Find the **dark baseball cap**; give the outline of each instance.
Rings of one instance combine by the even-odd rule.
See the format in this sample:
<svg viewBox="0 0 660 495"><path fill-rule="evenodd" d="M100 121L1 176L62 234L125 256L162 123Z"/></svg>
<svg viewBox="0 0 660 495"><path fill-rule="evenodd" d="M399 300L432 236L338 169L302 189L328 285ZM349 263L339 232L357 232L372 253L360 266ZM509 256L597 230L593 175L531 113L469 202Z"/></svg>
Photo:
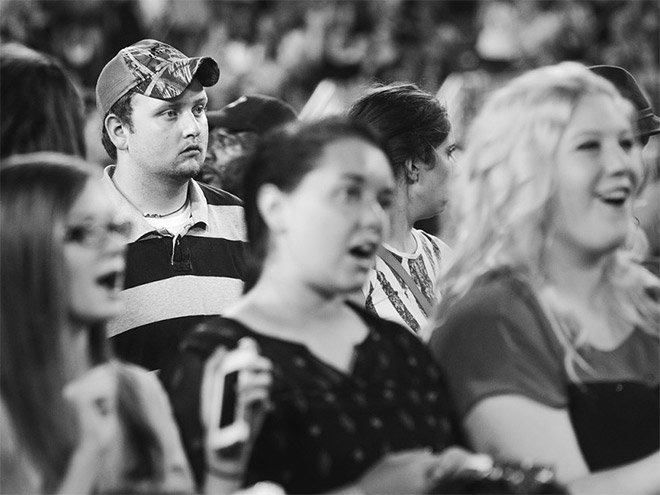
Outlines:
<svg viewBox="0 0 660 495"><path fill-rule="evenodd" d="M242 132L246 131L255 132L260 135L277 126L297 119L297 113L289 104L277 98L264 95L255 94L242 96L233 102L218 110L208 111L207 116L209 128L222 127L234 132Z"/></svg>
<svg viewBox="0 0 660 495"><path fill-rule="evenodd" d="M632 75L626 70L618 66L604 65L588 67L594 73L608 80L616 87L623 97L631 101L637 113L637 123L639 135L644 138L660 133L660 118L654 112L648 100L640 87Z"/></svg>
<svg viewBox="0 0 660 495"><path fill-rule="evenodd" d="M166 100L179 96L196 77L204 87L212 86L218 82L220 71L218 65L212 57L188 57L168 44L152 39L145 39L120 50L115 57L108 62L99 75L96 86L96 102L101 113L104 117L117 100L135 87L140 94L157 99Z"/></svg>

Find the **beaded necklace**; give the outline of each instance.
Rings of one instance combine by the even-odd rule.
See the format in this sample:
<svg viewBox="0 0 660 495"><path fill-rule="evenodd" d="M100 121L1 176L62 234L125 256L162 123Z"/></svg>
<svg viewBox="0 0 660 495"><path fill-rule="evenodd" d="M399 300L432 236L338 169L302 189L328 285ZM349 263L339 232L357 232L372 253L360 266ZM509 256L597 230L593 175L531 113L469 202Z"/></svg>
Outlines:
<svg viewBox="0 0 660 495"><path fill-rule="evenodd" d="M111 177L112 182L119 193L139 212L146 218L162 218L170 216L175 214L183 210L187 206L188 202L188 194L187 192L186 197L182 205L174 210L168 213L163 214L155 213L146 213L142 212L140 208L120 189Z"/></svg>

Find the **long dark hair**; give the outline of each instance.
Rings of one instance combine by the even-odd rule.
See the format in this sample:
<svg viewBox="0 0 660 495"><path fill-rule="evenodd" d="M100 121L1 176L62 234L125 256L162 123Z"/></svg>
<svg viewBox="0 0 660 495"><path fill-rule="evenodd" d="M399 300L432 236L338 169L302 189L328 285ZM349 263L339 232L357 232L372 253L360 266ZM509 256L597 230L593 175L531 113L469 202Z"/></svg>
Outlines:
<svg viewBox="0 0 660 495"><path fill-rule="evenodd" d="M68 363L72 360L71 334L69 325L70 291L64 276L63 232L68 213L90 179L97 180L98 167L73 156L44 152L15 156L0 163L0 264L0 312L1 316L0 391L18 438L18 443L35 465L43 479L43 489L54 492L65 473L72 453L77 443L77 433L74 413L63 399L62 392L66 383L75 378ZM118 375L118 412L139 466L126 474L128 478L162 479L162 446L154 429L147 418L136 383L125 372ZM92 366L108 361L112 355L107 338L104 323L87 327L89 360Z"/></svg>
<svg viewBox="0 0 660 495"><path fill-rule="evenodd" d="M14 154L42 151L55 151L84 158L86 153L84 133L84 102L77 88L66 71L55 58L16 43L7 43L0 48L0 77L2 81L0 88L0 107L2 111L0 122L0 156L4 158Z"/></svg>
<svg viewBox="0 0 660 495"><path fill-rule="evenodd" d="M2 372L0 380L1 392L22 444L43 475L47 487L52 489L64 472L75 443L75 424L71 422L72 414L62 398L62 388L72 377L68 376L67 360L71 351L64 330L68 318L69 292L64 280L64 258L61 237L68 212L92 175L89 168L72 157L53 159L54 154L41 154L34 154L32 163L2 164L0 171L0 218L2 226L0 237L0 270L1 332L2 339L0 367ZM109 353L103 328L90 328L90 355L98 361L106 359Z"/></svg>

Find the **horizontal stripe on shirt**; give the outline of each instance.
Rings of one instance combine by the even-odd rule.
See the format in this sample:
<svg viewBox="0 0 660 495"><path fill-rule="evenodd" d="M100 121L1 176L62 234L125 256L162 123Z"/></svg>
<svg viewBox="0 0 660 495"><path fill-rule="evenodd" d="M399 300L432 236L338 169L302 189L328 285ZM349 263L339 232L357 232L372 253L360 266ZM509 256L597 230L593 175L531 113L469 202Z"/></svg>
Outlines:
<svg viewBox="0 0 660 495"><path fill-rule="evenodd" d="M179 246L175 250L174 265L172 256L174 237L154 237L129 244L126 259L126 273L125 288L130 289L143 285L174 277L185 275L208 277L218 277L240 279L244 279L246 245L243 241L195 236L190 232L186 235L178 239Z"/></svg>
<svg viewBox="0 0 660 495"><path fill-rule="evenodd" d="M195 329L198 325L210 317L198 315L157 322L131 329L131 331L122 333L111 338L110 340L115 353L119 358L131 362L136 362L150 370L158 370L164 367L177 352L180 344L188 333Z"/></svg>
<svg viewBox="0 0 660 495"><path fill-rule="evenodd" d="M179 317L198 315L213 315L222 314L230 304L234 303L242 295L243 285L241 280L215 276L207 277L182 275L152 282L148 284L126 289L120 293L125 309L108 323L108 335L113 336L146 324Z"/></svg>

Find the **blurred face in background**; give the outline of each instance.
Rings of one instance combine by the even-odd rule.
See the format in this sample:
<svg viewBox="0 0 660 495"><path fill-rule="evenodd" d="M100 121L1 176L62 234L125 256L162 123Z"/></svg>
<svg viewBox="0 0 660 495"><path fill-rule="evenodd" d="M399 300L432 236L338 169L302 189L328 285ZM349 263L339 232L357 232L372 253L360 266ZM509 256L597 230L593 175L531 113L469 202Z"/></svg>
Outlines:
<svg viewBox="0 0 660 495"><path fill-rule="evenodd" d="M622 106L609 95L586 95L579 102L559 143L557 154L558 186L554 224L556 230L555 241L578 254L591 255L606 254L619 247L625 242L632 224L632 206L641 175L641 159L639 147L635 144L631 123Z"/></svg>
<svg viewBox="0 0 660 495"><path fill-rule="evenodd" d="M649 177L645 186L635 204L635 216L639 219L640 227L646 236L648 244L648 254L655 256L660 255L660 136L651 136L647 144L643 150L644 163L648 170Z"/></svg>
<svg viewBox="0 0 660 495"><path fill-rule="evenodd" d="M70 210L65 228L65 236L64 255L70 289L70 311L73 319L86 324L103 322L118 314L121 309L120 292L123 286L125 262L123 256L131 224L118 221L115 210L100 182L95 180L88 180L87 184Z"/></svg>
<svg viewBox="0 0 660 495"><path fill-rule="evenodd" d="M370 268L389 222L388 211L392 202L394 187L394 179L390 164L384 152L371 144L356 138L343 138L327 144L314 169L307 174L291 193L282 193L282 221L277 233L272 234L277 238L278 253L287 259L298 277L306 284L329 295L354 291L361 287Z"/></svg>

